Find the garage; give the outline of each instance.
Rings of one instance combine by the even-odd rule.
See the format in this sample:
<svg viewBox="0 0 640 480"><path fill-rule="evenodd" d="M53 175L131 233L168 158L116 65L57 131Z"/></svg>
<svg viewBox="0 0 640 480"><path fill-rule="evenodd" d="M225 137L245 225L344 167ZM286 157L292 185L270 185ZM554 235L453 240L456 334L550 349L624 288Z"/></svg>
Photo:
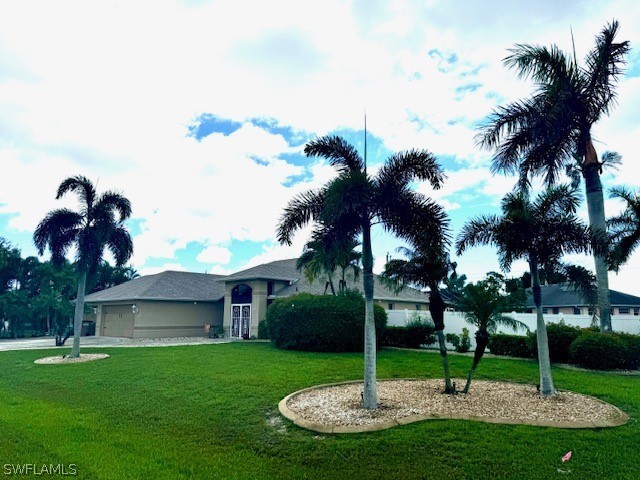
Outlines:
<svg viewBox="0 0 640 480"><path fill-rule="evenodd" d="M133 337L134 323L134 315L132 311L132 304L128 305L105 305L103 308L103 326L102 335L112 337Z"/></svg>

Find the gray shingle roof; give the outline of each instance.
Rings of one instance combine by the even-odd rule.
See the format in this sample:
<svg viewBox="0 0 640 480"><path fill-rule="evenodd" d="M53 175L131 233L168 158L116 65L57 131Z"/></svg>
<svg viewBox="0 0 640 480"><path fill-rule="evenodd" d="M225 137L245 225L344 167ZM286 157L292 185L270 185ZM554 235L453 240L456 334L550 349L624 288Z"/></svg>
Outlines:
<svg viewBox="0 0 640 480"><path fill-rule="evenodd" d="M293 278L296 280L292 284L274 292L274 297L284 297L299 293L324 294L326 281L325 279L318 279L311 283L307 281L304 275L295 268L296 259L289 259L259 266L266 267L275 263L285 279ZM395 292L382 285L377 275L374 275L374 299L382 300L407 301L421 303L428 303L429 299L429 295L413 288L406 287L398 293ZM346 280L348 288L357 290L362 292L362 280L360 276L358 281L354 281L353 276L348 274ZM334 285L336 289L338 288L339 276L337 271L334 280Z"/></svg>
<svg viewBox="0 0 640 480"><path fill-rule="evenodd" d="M545 285L541 287L542 291L542 304L546 307L571 307L588 306L579 294L566 284L557 284L553 285ZM640 297L638 297L613 290L610 290L610 296L611 306L640 306ZM529 308L534 308L533 298L530 289L528 289L526 307Z"/></svg>
<svg viewBox="0 0 640 480"><path fill-rule="evenodd" d="M174 271L165 271L157 274L140 277L121 284L86 296L85 301L92 303L115 301L147 300L216 302L225 296L225 283L218 281L223 277L219 275Z"/></svg>
<svg viewBox="0 0 640 480"><path fill-rule="evenodd" d="M240 271L225 277L224 281L235 281L257 279L266 279L273 280L292 281L300 278L301 274L296 270L295 265L297 259L286 259L263 264Z"/></svg>

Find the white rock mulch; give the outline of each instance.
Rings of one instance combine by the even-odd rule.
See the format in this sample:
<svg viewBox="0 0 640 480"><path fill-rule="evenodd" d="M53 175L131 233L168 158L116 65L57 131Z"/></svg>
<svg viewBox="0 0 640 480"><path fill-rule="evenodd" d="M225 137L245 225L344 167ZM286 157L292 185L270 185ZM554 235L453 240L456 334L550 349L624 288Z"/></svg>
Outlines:
<svg viewBox="0 0 640 480"><path fill-rule="evenodd" d="M299 418L315 424L338 427L374 425L415 415L430 415L447 418L502 419L504 423L559 424L594 422L614 422L626 415L615 407L592 397L562 390L554 398L542 398L533 385L488 381L474 381L468 394L446 395L441 393L444 387L443 380L387 380L378 382L379 409L372 411L361 408L362 383L350 383L304 390L289 396L285 406ZM464 380L456 379L457 386L464 385Z"/></svg>
<svg viewBox="0 0 640 480"><path fill-rule="evenodd" d="M79 357L75 358L70 357L66 356L54 356L38 359L33 363L40 364L63 364L80 363L104 359L109 357L109 355L100 353L84 354L81 353Z"/></svg>

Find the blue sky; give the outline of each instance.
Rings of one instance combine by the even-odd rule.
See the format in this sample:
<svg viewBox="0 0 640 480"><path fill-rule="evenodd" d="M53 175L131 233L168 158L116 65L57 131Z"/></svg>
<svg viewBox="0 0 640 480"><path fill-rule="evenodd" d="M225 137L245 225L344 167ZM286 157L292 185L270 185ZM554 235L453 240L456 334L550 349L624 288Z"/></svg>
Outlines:
<svg viewBox="0 0 640 480"><path fill-rule="evenodd" d="M134 238L134 267L144 274L169 269L226 273L267 261L298 256L310 232L301 231L290 248L275 241L276 222L288 200L301 191L323 185L334 173L324 161L303 156L304 143L322 134L340 134L362 150L364 111L367 115L369 161L373 169L394 152L414 147L435 153L449 178L443 189L435 192L420 183L415 187L446 206L454 236L470 216L497 212L500 198L513 187L514 179L489 174L490 154L475 147L476 127L495 106L527 95L532 88L503 67L501 60L515 43L556 44L569 51L572 30L579 58L593 45L593 36L613 17L621 22L620 39L630 40L633 47L640 44L640 7L633 1L588 2L430 1L328 1L314 6L312 15L304 1L183 1L150 2L12 2L0 6L0 233L28 254L35 254L31 239L36 224L52 207L75 206L74 198L54 201L56 187L66 176L82 174L97 182L99 190L118 189L133 201L133 214L129 226ZM598 151L614 150L623 154L623 168L604 177L605 184L638 187L637 139L640 133L640 55L635 48L628 57L627 75L619 83L618 107L595 128ZM497 266L495 253L490 247L468 251L458 260L459 270L475 281ZM611 279L612 288L639 295L640 253ZM401 243L379 229L373 234L377 271ZM607 200L607 213L614 214L620 205ZM576 263L593 268L589 258L575 257ZM518 262L511 273L521 274L526 266Z"/></svg>

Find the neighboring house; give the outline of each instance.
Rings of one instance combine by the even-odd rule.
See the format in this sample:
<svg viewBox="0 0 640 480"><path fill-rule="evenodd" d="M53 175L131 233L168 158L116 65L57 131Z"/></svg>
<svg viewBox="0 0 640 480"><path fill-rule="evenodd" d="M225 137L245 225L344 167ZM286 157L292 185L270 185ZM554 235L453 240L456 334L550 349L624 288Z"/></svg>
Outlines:
<svg viewBox="0 0 640 480"><path fill-rule="evenodd" d="M303 292L317 294L325 293L325 280L309 283L301 272L295 268L296 258L267 263L226 276L170 271L137 278L117 286L86 296L86 303L95 307L96 319L96 335L131 337L149 337L196 336L205 334L204 326L223 327L224 333L232 338L245 338L257 336L258 323L265 319L267 307L273 300ZM397 293L383 286L376 275L374 279L374 300L386 309L428 310L429 295L409 287ZM353 276L347 276L347 288L362 290L362 280L354 281Z"/></svg>
<svg viewBox="0 0 640 480"><path fill-rule="evenodd" d="M573 315L593 315L592 307L585 302L581 295L566 284L542 285L542 297L543 313ZM610 290L611 315L634 315L638 316L640 312L640 297L635 296L612 290ZM528 289L526 306L528 313L534 313L535 311L532 294L530 289Z"/></svg>

